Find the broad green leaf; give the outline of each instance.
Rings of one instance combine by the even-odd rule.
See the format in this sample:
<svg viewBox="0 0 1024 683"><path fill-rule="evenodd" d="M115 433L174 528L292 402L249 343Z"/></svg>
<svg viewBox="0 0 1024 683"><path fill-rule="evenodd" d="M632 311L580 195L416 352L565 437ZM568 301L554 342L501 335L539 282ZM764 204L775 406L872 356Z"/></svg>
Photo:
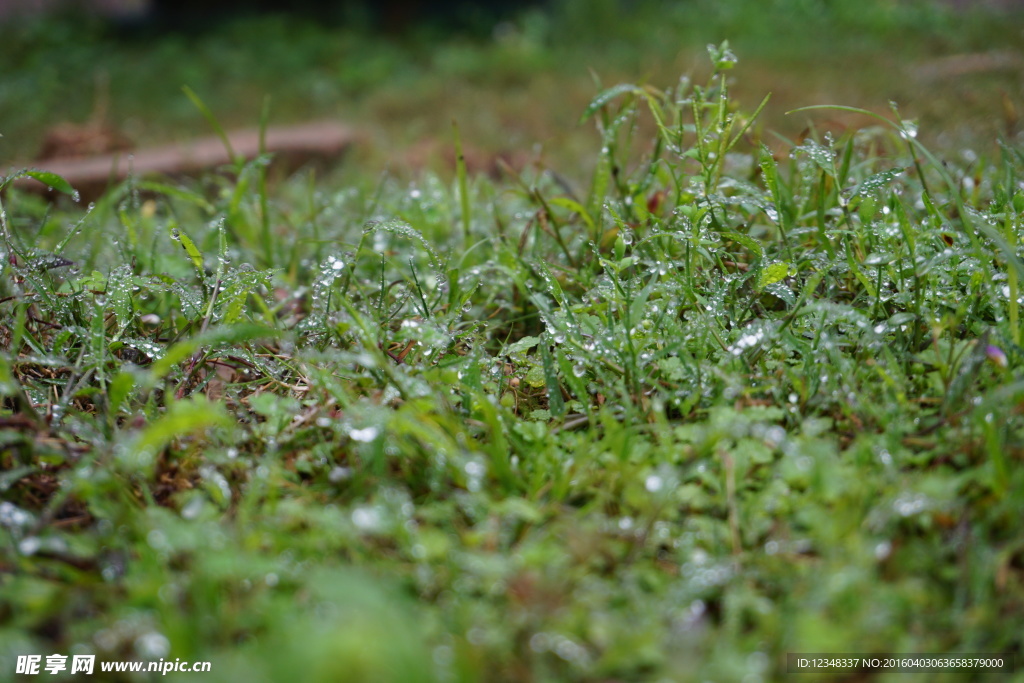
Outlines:
<svg viewBox="0 0 1024 683"><path fill-rule="evenodd" d="M78 194L74 189L69 182L59 175L51 172L38 170L28 170L24 172L24 176L30 177L35 179L51 188L52 188L76 198Z"/></svg>
<svg viewBox="0 0 1024 683"><path fill-rule="evenodd" d="M789 274L790 264L783 262L774 262L763 266L759 271L756 284L757 291L763 291L767 286L781 281Z"/></svg>
<svg viewBox="0 0 1024 683"><path fill-rule="evenodd" d="M191 261L201 281L205 278L205 273L202 255L190 237L180 228L172 225L171 230L171 236L182 245Z"/></svg>
<svg viewBox="0 0 1024 683"><path fill-rule="evenodd" d="M722 237L735 242L746 248L749 251L757 258L763 257L764 251L762 246L755 239L743 234L731 231L724 231L719 233Z"/></svg>
<svg viewBox="0 0 1024 683"><path fill-rule="evenodd" d="M811 159L818 168L828 175L834 177L836 172L835 167L835 159L834 152L830 149L812 140L808 140L801 146L797 147L795 151L801 152Z"/></svg>
<svg viewBox="0 0 1024 683"><path fill-rule="evenodd" d="M791 307L795 305L797 301L795 294L785 283L780 281L766 285L764 291L777 297L785 302Z"/></svg>
<svg viewBox="0 0 1024 683"><path fill-rule="evenodd" d="M535 336L526 336L515 342L504 349L503 353L506 355L512 355L526 351L534 347L540 342L540 338Z"/></svg>

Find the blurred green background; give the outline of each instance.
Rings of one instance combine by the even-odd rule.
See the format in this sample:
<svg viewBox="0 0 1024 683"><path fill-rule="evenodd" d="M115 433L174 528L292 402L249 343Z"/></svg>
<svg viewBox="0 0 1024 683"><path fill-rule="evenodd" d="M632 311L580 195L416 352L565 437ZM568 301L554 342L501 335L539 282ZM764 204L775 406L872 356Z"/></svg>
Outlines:
<svg viewBox="0 0 1024 683"><path fill-rule="evenodd" d="M269 10L189 12L147 20L114 21L94 15L62 14L8 20L0 31L0 161L4 167L36 158L50 129L61 122L105 124L137 145L194 137L211 131L180 88L191 86L227 127L256 125L266 96L270 98L273 124L330 118L357 125L367 136L355 158L361 171L385 169L402 172L444 162L453 118L460 122L472 166L492 171L496 154L520 164L539 157L568 175L593 153L592 131L575 123L597 87L625 80L670 86L680 75L703 78L705 45L728 39L745 68L732 93L750 110L770 91L773 99L763 118L765 127L790 137L799 135L811 121L837 129L865 122L840 115L785 115L793 107L826 103L851 104L889 114L889 101L898 103L904 117L919 119L922 140L945 148L991 145L997 136L1017 137L1024 92L1024 24L1018 3L958 3L906 0L779 0L685 1L553 0L547 3L473 10L462 6L432 15L430 5L401 15L399 2L374 15L349 4L285 14Z"/></svg>

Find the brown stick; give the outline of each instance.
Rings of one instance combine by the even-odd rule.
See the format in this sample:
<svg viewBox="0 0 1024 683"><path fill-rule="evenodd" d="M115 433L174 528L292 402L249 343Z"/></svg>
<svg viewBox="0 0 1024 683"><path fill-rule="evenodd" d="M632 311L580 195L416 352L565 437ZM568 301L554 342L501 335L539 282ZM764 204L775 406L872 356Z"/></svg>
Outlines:
<svg viewBox="0 0 1024 683"><path fill-rule="evenodd" d="M158 175L193 175L234 162L222 142L216 135L184 142L137 150L132 153L119 153L83 158L57 158L39 162L32 167L58 174L64 178L87 200L97 197L113 182L124 180L130 174L139 177ZM266 134L266 151L275 155L275 160L294 169L310 161L329 161L337 158L360 137L353 129L333 121L322 121L292 126L268 128ZM229 141L236 155L249 159L259 156L259 130L247 129L229 133ZM20 178L13 183L19 188L44 193L49 190L45 185L31 178Z"/></svg>

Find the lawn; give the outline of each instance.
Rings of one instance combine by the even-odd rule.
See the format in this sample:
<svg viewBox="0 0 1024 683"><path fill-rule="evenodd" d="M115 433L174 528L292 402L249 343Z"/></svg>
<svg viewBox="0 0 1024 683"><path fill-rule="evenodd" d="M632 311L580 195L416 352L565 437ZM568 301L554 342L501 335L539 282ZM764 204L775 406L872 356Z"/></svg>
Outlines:
<svg viewBox="0 0 1024 683"><path fill-rule="evenodd" d="M993 129L956 137L971 103L928 131L928 114L866 102L782 98L786 108L746 81L824 46L770 45L755 19L710 15L709 30L732 30L743 40L715 43L680 74L642 73L642 50L624 45L617 70L634 72L618 86L601 72L566 125L565 146L497 177L467 172L462 148L497 149L478 137L509 111L465 108L500 93L558 93L573 67L543 40L532 63L462 37L428 54L456 84L453 108L426 115L419 125L452 152L454 167L389 161L397 142L357 154L334 173L275 178L266 158L239 162L197 180L131 179L84 207L63 180L37 171L10 171L0 198L0 679L14 676L18 655L96 655L96 681L163 680L159 674L102 673L99 665L116 661L211 662L209 673L170 673L168 681L771 681L788 679L788 653L968 653L1020 658L1024 629L1024 383L1020 284L1024 271L1024 149L1009 110L988 108ZM905 21L930 21L899 61L925 60L932 39L972 51L983 16L961 19L933 6L837 3L827 18L884 44ZM390 100L397 111L438 100L443 77L398 96L419 72L381 69L387 85L363 85L364 120L383 136L391 125L366 112ZM860 669L800 676L805 680L972 681L977 672L889 673ZM55 189L43 199L8 184L30 172ZM226 126L235 113L199 83L193 88ZM561 122L569 95L538 116L540 129ZM0 108L18 131L32 126L2 98ZM154 129L176 129L176 112L153 113ZM595 37L572 37L580 65ZM770 122L797 120L794 132L773 134ZM571 19L571 1L546 26ZM671 40L651 29L653 52ZM983 680L1023 680L1004 670Z"/></svg>

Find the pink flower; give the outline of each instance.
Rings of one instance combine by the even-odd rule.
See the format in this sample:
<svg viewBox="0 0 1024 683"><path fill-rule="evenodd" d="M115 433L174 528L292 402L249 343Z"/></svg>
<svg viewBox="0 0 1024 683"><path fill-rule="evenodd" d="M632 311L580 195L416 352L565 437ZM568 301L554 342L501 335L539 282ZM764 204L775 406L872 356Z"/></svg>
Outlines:
<svg viewBox="0 0 1024 683"><path fill-rule="evenodd" d="M989 344L985 349L985 354L988 360L999 367L1004 369L1008 367L1008 360L1006 355L1002 349L997 346Z"/></svg>

